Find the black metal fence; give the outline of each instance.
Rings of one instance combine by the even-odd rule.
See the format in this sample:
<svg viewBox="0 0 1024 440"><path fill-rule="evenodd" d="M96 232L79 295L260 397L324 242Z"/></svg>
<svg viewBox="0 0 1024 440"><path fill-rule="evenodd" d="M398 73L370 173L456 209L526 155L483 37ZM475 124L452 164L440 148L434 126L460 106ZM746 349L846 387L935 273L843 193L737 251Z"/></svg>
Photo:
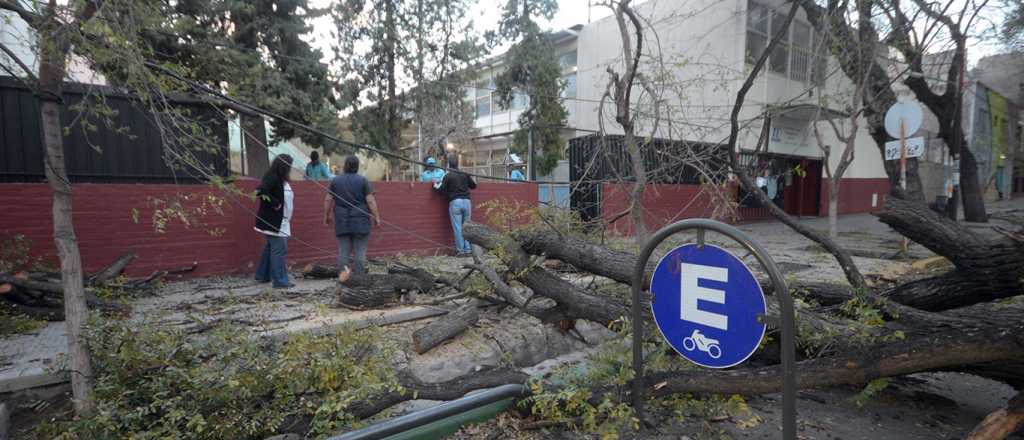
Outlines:
<svg viewBox="0 0 1024 440"><path fill-rule="evenodd" d="M569 140L569 153L570 181L574 182L569 204L586 222L601 217L602 184L606 182L629 181L634 178L631 158L623 143L623 135L604 135L593 134ZM720 171L727 167L727 151L719 145L684 141L676 141L656 138L643 150L648 182L655 184L700 184L700 172L684 158L691 157L701 157L704 163L714 175L721 175Z"/></svg>
<svg viewBox="0 0 1024 440"><path fill-rule="evenodd" d="M193 167L184 165L166 149L160 132L153 122L153 115L137 107L137 101L125 94L108 87L92 86L92 96L101 95L107 108L114 110L110 125L90 120L76 110L90 96L84 84L65 84L61 117L63 123L67 170L72 182L132 183L197 182L205 180ZM44 180L44 149L42 145L38 97L19 80L9 77L0 77L0 182L36 182ZM189 153L208 175L228 176L229 160L227 121L219 109L194 99L174 100L175 105L184 107L192 119L207 128L221 148L215 151L205 148L189 149Z"/></svg>

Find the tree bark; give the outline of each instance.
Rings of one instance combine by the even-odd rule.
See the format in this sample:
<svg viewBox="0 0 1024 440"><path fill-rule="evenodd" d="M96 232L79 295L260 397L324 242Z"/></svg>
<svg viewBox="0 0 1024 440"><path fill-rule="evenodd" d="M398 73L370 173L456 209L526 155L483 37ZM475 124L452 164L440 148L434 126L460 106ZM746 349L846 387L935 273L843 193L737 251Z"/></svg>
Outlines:
<svg viewBox="0 0 1024 440"><path fill-rule="evenodd" d="M975 222L988 222L988 216L985 208L984 195L984 187L980 184L981 179L979 175L976 160L966 143L964 143L960 153L960 191L964 209L964 216L966 221Z"/></svg>
<svg viewBox="0 0 1024 440"><path fill-rule="evenodd" d="M977 426L967 435L967 440L1001 440L1016 432L1024 427L1024 394L1018 393L1015 397L1010 400L1005 408L1002 408L990 414Z"/></svg>
<svg viewBox="0 0 1024 440"><path fill-rule="evenodd" d="M414 291L422 293L426 293L432 290L434 285L433 280L425 280L402 274L354 274L344 282L338 283L336 294L341 305L357 309L378 308L397 303L402 294Z"/></svg>
<svg viewBox="0 0 1024 440"><path fill-rule="evenodd" d="M126 254L119 257L107 267L86 279L86 284L94 286L104 284L110 280L115 278L121 275L125 269L136 257L134 254Z"/></svg>
<svg viewBox="0 0 1024 440"><path fill-rule="evenodd" d="M459 335L475 324L479 319L479 314L475 301L471 301L415 331L412 335L413 349L419 354L423 354L444 342Z"/></svg>
<svg viewBox="0 0 1024 440"><path fill-rule="evenodd" d="M840 187L839 182L841 180L841 176L834 181L830 182L828 205L829 236L831 240L836 240L838 237L838 200Z"/></svg>
<svg viewBox="0 0 1024 440"><path fill-rule="evenodd" d="M53 194L52 210L54 239L61 267L69 355L74 409L77 415L83 417L91 415L96 407L93 398L93 374L88 342L85 335L85 327L88 317L79 249L73 223L72 187L67 174L63 138L63 127L60 114L63 81L66 74L66 59L70 50L70 42L64 32L69 31L55 19L56 11L48 11L45 23L38 33L41 50L39 60L40 117L43 145L45 149L44 170Z"/></svg>
<svg viewBox="0 0 1024 440"><path fill-rule="evenodd" d="M475 223L466 223L463 228L464 235L467 240L486 249L494 251L500 255L513 274L536 294L548 297L556 301L568 317L587 319L606 326L628 315L626 304L617 299L597 296L566 281L540 266L531 264L529 257L520 245L510 237L503 237L486 226Z"/></svg>
<svg viewBox="0 0 1024 440"><path fill-rule="evenodd" d="M1024 322L1018 309L1013 312L1018 317L1009 321L989 322L983 317L972 315L972 319L964 321L966 325L938 328L927 335L908 338L904 341L878 344L859 351L849 351L836 356L802 361L797 364L799 389L848 384L864 384L876 378L894 376L923 371L959 369L965 365L989 362L1024 361ZM674 372L654 374L645 378L645 383L652 395L659 396L678 393L753 394L773 393L781 390L781 372L779 366L721 371Z"/></svg>
<svg viewBox="0 0 1024 440"><path fill-rule="evenodd" d="M269 169L270 163L269 154L270 152L264 119L260 115L253 114L241 113L240 116L244 143L246 162L246 175L251 177L260 178Z"/></svg>

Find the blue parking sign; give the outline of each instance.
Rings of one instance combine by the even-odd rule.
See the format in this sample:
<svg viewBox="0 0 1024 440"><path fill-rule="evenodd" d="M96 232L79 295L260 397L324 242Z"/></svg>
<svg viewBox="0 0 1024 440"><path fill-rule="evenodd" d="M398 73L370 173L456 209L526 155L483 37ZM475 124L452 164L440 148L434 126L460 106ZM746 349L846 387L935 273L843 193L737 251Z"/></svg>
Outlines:
<svg viewBox="0 0 1024 440"><path fill-rule="evenodd" d="M652 310L656 323L665 340L682 356L699 365L711 368L726 368L740 364L754 353L762 341L766 327L756 318L766 313L766 301L762 290L752 272L740 259L723 249L710 244L688 244L673 249L659 261L651 280Z"/></svg>

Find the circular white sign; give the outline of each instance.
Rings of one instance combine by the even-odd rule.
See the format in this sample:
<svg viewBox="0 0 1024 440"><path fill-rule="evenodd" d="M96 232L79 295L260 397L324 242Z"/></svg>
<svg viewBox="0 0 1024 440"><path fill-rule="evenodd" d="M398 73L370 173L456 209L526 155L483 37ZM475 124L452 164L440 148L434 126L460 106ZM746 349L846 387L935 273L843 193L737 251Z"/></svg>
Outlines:
<svg viewBox="0 0 1024 440"><path fill-rule="evenodd" d="M884 124L887 133L894 138L899 139L901 135L900 130L900 122L903 121L904 127L904 131L903 136L909 137L915 134L921 125L923 116L921 106L915 102L900 101L890 107L885 116Z"/></svg>

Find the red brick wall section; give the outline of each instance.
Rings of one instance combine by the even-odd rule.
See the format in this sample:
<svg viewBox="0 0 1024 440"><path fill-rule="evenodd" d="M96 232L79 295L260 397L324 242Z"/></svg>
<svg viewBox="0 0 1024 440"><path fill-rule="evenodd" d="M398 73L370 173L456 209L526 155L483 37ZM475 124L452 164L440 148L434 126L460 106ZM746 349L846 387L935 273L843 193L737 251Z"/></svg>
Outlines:
<svg viewBox="0 0 1024 440"><path fill-rule="evenodd" d="M188 266L195 260L199 265L194 275L202 276L252 271L264 243L263 236L253 230L256 203L249 198L239 197L224 198L224 192L210 187L193 185L74 184L74 222L85 270L89 272L99 270L124 252L135 252L139 258L128 267L128 276L144 276L158 270ZM450 252L453 241L446 202L425 183L373 182L384 225L372 231L369 252L371 256L392 255L402 253L429 254ZM51 193L46 184L0 184L0 238L22 233L32 241L32 253L56 264L52 238ZM336 243L332 226L322 224L324 189L317 182L293 182L296 199L288 261L294 265L316 261L331 262L336 256ZM155 209L152 200L186 196L191 197L185 206L198 207L208 195L225 200L218 214L212 208L199 218L201 224L186 226L177 220L168 222L163 233L156 231L152 220ZM517 201L528 207L537 206L538 192L535 184L481 183L473 194L474 206L495 199ZM237 184L246 191L256 187L255 180L244 179ZM138 222L133 220L133 209L138 212Z"/></svg>
<svg viewBox="0 0 1024 440"><path fill-rule="evenodd" d="M698 197L701 191L698 185L684 185L650 184L645 189L642 199L642 205L644 209L646 226L649 231L654 231L668 224L681 219L710 216L713 210L705 196ZM630 185L604 184L602 191L602 216L606 222L621 214L628 208ZM634 225L630 215L626 214L611 224L610 230L618 235L631 236L634 232Z"/></svg>
<svg viewBox="0 0 1024 440"><path fill-rule="evenodd" d="M843 180L840 189L838 208L838 214L866 213L878 211L884 208L884 200L890 189L889 179L885 178L848 178ZM828 203L829 179L823 177L819 208L819 216L828 216ZM876 205L872 206L872 194L876 194Z"/></svg>

